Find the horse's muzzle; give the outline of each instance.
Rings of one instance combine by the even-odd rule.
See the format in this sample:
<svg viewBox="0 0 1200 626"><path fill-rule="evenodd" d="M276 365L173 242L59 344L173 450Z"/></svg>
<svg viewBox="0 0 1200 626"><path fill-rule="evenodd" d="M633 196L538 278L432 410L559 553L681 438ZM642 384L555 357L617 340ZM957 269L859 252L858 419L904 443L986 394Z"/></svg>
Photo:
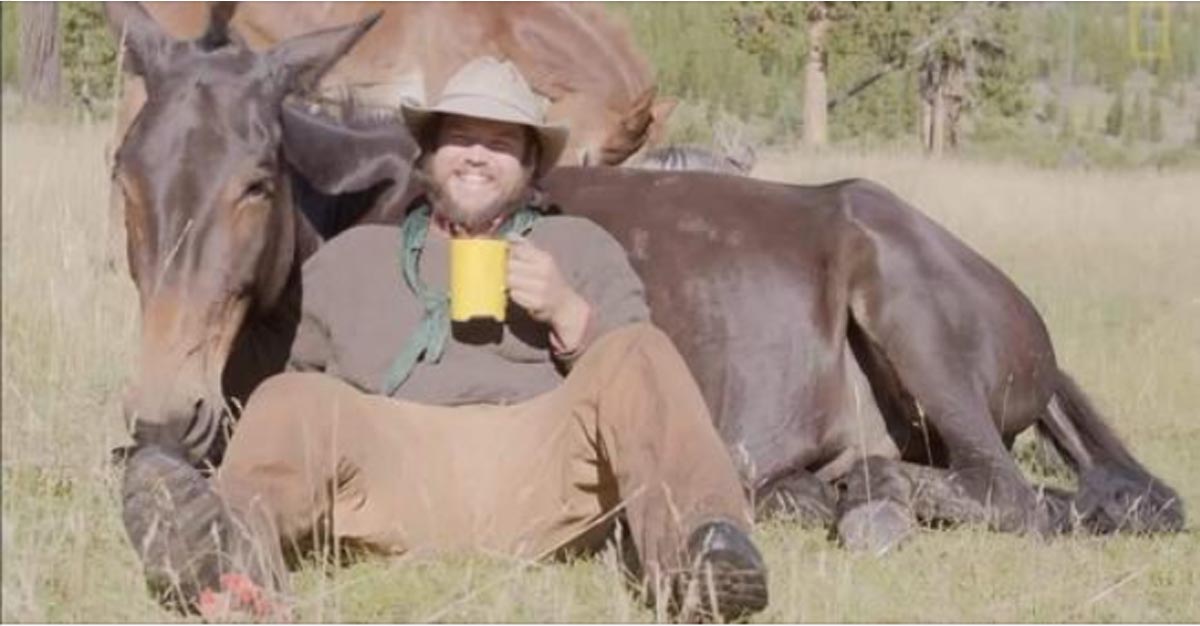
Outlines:
<svg viewBox="0 0 1200 626"><path fill-rule="evenodd" d="M191 463L198 466L218 464L223 451L226 436L224 403L216 403L197 398L188 405L161 411L157 415L131 411L127 406L127 421L132 424L132 434L137 447L154 445L185 458Z"/></svg>

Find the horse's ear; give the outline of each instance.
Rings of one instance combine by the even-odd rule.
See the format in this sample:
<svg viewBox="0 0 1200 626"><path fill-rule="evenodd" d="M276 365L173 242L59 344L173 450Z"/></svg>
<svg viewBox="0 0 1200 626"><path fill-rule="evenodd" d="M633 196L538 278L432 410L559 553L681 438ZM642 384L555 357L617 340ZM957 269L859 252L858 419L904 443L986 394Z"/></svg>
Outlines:
<svg viewBox="0 0 1200 626"><path fill-rule="evenodd" d="M644 90L635 98L631 102L622 121L624 128L632 132L642 132L650 120L652 113L652 107L657 89L652 85Z"/></svg>
<svg viewBox="0 0 1200 626"><path fill-rule="evenodd" d="M172 39L138 2L106 2L104 6L109 29L118 45L123 41L125 45L125 62L127 70L148 80L152 79L168 59L176 42Z"/></svg>
<svg viewBox="0 0 1200 626"><path fill-rule="evenodd" d="M412 163L419 149L404 125L387 118L341 121L309 110L300 103L283 102L281 119L284 155L290 167L303 183L297 185L297 204L322 237L330 237L362 219L365 214L378 219L401 216L405 208L401 201L411 186Z"/></svg>
<svg viewBox="0 0 1200 626"><path fill-rule="evenodd" d="M679 104L679 99L671 97L656 98L651 107L652 116L656 121L664 123Z"/></svg>
<svg viewBox="0 0 1200 626"><path fill-rule="evenodd" d="M380 19L382 12L378 12L355 24L327 29L289 39L273 47L267 54L273 67L281 73L281 86L283 94L313 89L324 74Z"/></svg>
<svg viewBox="0 0 1200 626"><path fill-rule="evenodd" d="M651 121L647 133L647 146L656 147L663 145L666 141L668 132L668 119L679 103L678 98L668 97L655 98L651 108Z"/></svg>

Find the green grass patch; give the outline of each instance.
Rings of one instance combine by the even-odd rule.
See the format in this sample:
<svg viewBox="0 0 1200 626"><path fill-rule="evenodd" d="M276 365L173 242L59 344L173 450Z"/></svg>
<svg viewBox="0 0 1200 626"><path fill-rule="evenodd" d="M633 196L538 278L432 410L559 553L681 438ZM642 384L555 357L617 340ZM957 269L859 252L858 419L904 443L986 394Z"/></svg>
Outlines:
<svg viewBox="0 0 1200 626"><path fill-rule="evenodd" d="M3 121L2 238L2 473L2 621L183 621L157 607L145 591L139 565L120 523L118 475L107 466L108 449L126 440L119 399L132 367L138 320L135 295L121 259L114 273L105 267L108 218L107 127ZM1074 374L1140 458L1192 503L1200 501L1200 428L1195 412L1200 403L1200 255L1195 254L1200 235L1200 180L1188 172L1057 172L892 154L827 153L763 155L759 174L799 182L821 182L851 175L877 179L961 236L1007 272L1043 312L1063 365ZM1185 533L1164 537L1068 537L1045 541L966 528L920 532L913 541L882 560L848 554L829 541L825 530L765 524L755 532L770 567L771 606L755 622L1192 622L1200 619L1200 549L1193 521ZM593 559L535 565L488 557L368 559L340 569L309 561L294 577L297 618L304 621L645 622L663 617L628 592L611 551ZM1017 449L1038 480L1069 480L1038 461L1027 439Z"/></svg>

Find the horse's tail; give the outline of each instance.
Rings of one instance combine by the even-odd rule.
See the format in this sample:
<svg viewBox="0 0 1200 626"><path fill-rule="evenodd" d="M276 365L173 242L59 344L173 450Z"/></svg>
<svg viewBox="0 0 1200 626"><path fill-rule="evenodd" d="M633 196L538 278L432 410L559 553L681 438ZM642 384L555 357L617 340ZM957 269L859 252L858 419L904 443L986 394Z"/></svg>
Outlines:
<svg viewBox="0 0 1200 626"><path fill-rule="evenodd" d="M1180 531L1183 527L1185 518L1184 507L1176 492L1148 471L1131 453L1107 424L1078 385L1064 372L1059 370L1055 391L1038 425L1039 432L1048 437L1078 475L1078 490L1072 502L1072 521L1092 531L1104 533L1123 531L1139 533Z"/></svg>

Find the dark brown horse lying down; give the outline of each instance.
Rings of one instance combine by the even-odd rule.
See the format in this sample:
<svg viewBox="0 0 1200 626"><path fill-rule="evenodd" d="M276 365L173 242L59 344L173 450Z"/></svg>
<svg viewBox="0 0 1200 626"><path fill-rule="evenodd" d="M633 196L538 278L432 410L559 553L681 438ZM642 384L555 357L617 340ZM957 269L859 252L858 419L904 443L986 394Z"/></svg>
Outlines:
<svg viewBox="0 0 1200 626"><path fill-rule="evenodd" d="M1045 530L1078 522L1092 531L1169 531L1183 527L1183 506L1175 494L1134 459L1057 364L1045 327L1031 304L1002 273L946 231L875 183L853 180L815 187L774 184L725 175L566 168L551 174L543 185L560 210L593 218L622 242L645 283L655 321L674 339L699 382L726 443L762 510L838 517L845 540L875 546L869 535L881 528L885 545L905 533L909 517L982 520L1001 530ZM335 123L284 103L285 95L311 87L369 26L369 22L292 39L261 55L229 42L219 18L197 42L174 42L135 6L109 9L129 26L129 59L148 86L149 100L117 152L115 177L126 196L129 264L141 298L143 325L140 374L127 406L137 441L181 448L195 461L218 457L227 398L243 399L262 379L283 367L298 312L298 267L321 241L294 202L294 188L323 201L307 210L328 233L362 221L399 222L414 149L398 123ZM1050 437L1080 475L1079 492L1039 494L1023 477L1009 452L1014 436L1033 425ZM366 214L348 204L371 205Z"/></svg>

